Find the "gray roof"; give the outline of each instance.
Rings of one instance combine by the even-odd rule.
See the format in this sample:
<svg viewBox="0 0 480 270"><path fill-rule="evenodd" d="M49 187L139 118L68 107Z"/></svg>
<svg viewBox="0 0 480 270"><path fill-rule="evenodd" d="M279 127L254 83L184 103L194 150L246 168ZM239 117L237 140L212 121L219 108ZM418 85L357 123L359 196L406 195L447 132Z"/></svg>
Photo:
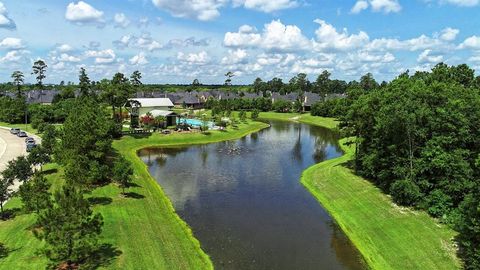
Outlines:
<svg viewBox="0 0 480 270"><path fill-rule="evenodd" d="M319 94L310 92L305 92L304 95L305 100L304 101L304 106L312 106L313 104L318 102L321 101L321 96Z"/></svg>
<svg viewBox="0 0 480 270"><path fill-rule="evenodd" d="M48 104L52 103L55 96L61 92L57 90L32 90L24 92L26 98L26 102L29 104ZM7 92L6 95L12 98L16 98L16 93L12 92Z"/></svg>
<svg viewBox="0 0 480 270"><path fill-rule="evenodd" d="M282 95L278 93L274 93L272 94L272 98L273 102L280 100L288 101L293 102L295 102L297 100L298 96L298 94L293 92L286 95Z"/></svg>
<svg viewBox="0 0 480 270"><path fill-rule="evenodd" d="M194 104L199 104L201 103L200 98L199 98L192 94L187 94L185 95L176 102L180 104L185 104L189 105Z"/></svg>

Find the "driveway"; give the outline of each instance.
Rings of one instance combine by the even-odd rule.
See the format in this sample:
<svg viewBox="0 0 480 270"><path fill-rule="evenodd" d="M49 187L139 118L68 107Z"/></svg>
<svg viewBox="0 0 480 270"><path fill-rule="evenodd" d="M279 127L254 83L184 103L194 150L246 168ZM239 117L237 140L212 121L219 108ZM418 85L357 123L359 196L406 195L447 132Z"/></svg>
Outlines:
<svg viewBox="0 0 480 270"><path fill-rule="evenodd" d="M10 134L10 128L0 127L0 172L2 172L6 167L9 161L26 154L25 138L20 138L15 135ZM13 190L17 190L19 186L19 182L15 182L13 186ZM34 137L37 142L41 138L31 134L27 135Z"/></svg>

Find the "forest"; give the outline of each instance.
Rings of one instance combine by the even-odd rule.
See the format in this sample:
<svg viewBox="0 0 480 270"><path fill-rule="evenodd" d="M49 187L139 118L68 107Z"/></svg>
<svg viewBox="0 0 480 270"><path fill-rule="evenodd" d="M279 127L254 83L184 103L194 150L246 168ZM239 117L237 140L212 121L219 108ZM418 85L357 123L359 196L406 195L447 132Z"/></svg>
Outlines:
<svg viewBox="0 0 480 270"><path fill-rule="evenodd" d="M351 165L358 174L370 180L391 196L397 204L425 210L432 216L453 227L458 231L459 254L464 260L466 269L480 269L480 92L479 81L472 69L465 65L451 66L442 63L437 65L429 72L418 72L413 75L405 72L386 85L375 87L367 91L360 89L353 91L343 103L321 105L343 106L343 110L335 112L342 121L343 130L347 136L354 136L356 140L355 162Z"/></svg>

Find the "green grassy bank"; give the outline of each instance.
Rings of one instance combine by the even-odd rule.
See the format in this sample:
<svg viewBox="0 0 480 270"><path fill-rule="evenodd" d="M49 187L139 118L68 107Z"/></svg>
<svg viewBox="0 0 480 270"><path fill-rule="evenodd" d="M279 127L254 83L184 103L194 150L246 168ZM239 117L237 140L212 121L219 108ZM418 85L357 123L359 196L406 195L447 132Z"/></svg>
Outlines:
<svg viewBox="0 0 480 270"><path fill-rule="evenodd" d="M301 182L315 197L336 221L361 253L371 269L393 269L397 270L414 269L459 269L460 265L452 239L455 235L454 231L445 226L438 223L424 212L401 207L394 204L390 198L368 181L355 175L346 165L354 156L354 146L345 146L346 138L340 141L345 154L341 157L322 162L307 169L302 175ZM334 119L295 114L261 113L260 117L266 119L286 120L295 121L332 128L336 127L337 123Z"/></svg>
<svg viewBox="0 0 480 270"><path fill-rule="evenodd" d="M114 149L131 161L133 165L135 178L135 186L128 189L129 195L126 199L120 195L120 189L113 184L98 188L90 195L95 203L94 210L102 213L105 223L102 234L102 242L107 244L101 252L102 259L99 263L99 269L212 269L213 266L209 258L202 250L199 242L195 239L186 223L176 214L170 201L166 196L161 188L149 174L146 166L136 155L137 150L151 146L201 144L236 139L267 127L265 123L255 122L250 122L246 124L240 124L238 129L230 129L226 131L213 131L207 135L198 133L192 134L178 134L166 135L154 134L148 137L138 138L127 136L113 143ZM13 219L0 222L0 241L6 244L11 250L7 257L0 259L0 269L44 269L47 262L43 257L36 254L41 243L36 240L29 229L35 220L35 216L31 214L21 214ZM47 177L54 184L52 188L58 188L61 184L62 171L55 165L47 165L50 172ZM7 207L11 209L20 206L21 202L17 197L8 202Z"/></svg>

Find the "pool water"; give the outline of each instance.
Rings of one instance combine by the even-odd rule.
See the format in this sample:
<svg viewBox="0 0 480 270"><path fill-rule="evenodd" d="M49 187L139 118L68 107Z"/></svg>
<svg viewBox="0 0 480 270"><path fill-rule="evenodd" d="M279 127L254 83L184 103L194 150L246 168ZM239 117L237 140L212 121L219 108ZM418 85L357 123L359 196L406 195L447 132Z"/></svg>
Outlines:
<svg viewBox="0 0 480 270"><path fill-rule="evenodd" d="M203 125L203 121L196 119L187 119L183 118L181 119L177 119L177 124L184 123L190 125L194 127L201 127ZM213 128L214 127L214 123L209 121L208 120L207 125L209 128Z"/></svg>

